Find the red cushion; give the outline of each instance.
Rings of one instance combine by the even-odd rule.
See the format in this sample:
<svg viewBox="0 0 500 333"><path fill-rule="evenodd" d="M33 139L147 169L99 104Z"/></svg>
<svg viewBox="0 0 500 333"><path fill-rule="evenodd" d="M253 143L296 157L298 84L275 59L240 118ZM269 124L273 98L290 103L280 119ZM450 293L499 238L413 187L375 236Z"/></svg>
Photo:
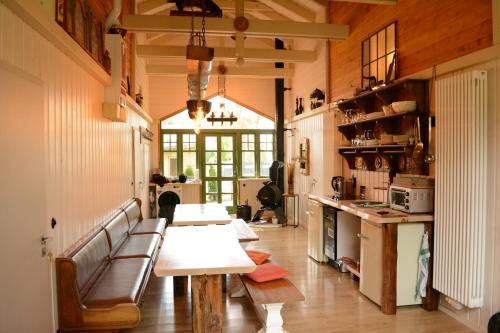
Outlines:
<svg viewBox="0 0 500 333"><path fill-rule="evenodd" d="M272 254L264 252L252 250L246 250L246 252L248 256L256 265L259 265L265 262L271 255Z"/></svg>
<svg viewBox="0 0 500 333"><path fill-rule="evenodd" d="M267 263L260 265L258 265L255 271L251 273L246 274L249 278L256 282L263 282L280 279L288 276L289 272L285 269L275 264L271 263Z"/></svg>

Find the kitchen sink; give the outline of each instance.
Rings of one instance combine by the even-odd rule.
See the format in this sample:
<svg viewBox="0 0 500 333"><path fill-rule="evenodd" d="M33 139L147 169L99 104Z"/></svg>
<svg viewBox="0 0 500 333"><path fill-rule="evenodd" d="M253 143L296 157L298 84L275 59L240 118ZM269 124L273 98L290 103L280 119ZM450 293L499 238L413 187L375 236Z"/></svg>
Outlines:
<svg viewBox="0 0 500 333"><path fill-rule="evenodd" d="M357 207L368 208L382 208L389 207L389 204L387 203L377 201L365 200L355 200L351 202L351 204Z"/></svg>

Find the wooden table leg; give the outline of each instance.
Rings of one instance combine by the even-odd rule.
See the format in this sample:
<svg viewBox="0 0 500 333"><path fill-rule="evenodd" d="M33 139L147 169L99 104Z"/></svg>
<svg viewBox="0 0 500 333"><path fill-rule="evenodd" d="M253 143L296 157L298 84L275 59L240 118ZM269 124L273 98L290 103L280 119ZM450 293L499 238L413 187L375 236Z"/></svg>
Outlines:
<svg viewBox="0 0 500 333"><path fill-rule="evenodd" d="M222 303L222 275L200 275L200 276L191 276L192 313L193 333L210 333L214 332L221 333L223 324Z"/></svg>
<svg viewBox="0 0 500 333"><path fill-rule="evenodd" d="M174 276L173 279L173 286L174 296L183 296L187 295L188 291L188 276Z"/></svg>
<svg viewBox="0 0 500 333"><path fill-rule="evenodd" d="M430 311L437 311L439 304L439 292L433 288L433 270L434 248L434 237L433 222L426 222L425 225L425 229L428 233L429 249L431 256L429 260L428 271L428 277L426 289L426 297L422 298L422 306L425 310Z"/></svg>
<svg viewBox="0 0 500 333"><path fill-rule="evenodd" d="M388 223L383 225L383 281L382 288L381 311L385 314L396 314L396 297L397 287L396 283L397 275L397 242L398 236L397 229L398 225Z"/></svg>

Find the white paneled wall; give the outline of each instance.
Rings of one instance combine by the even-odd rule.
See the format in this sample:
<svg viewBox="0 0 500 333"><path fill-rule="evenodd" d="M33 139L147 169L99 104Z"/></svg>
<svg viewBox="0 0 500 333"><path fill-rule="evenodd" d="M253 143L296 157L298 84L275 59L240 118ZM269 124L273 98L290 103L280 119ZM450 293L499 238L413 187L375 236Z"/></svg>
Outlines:
<svg viewBox="0 0 500 333"><path fill-rule="evenodd" d="M332 176L339 172L339 160L335 152L337 137L334 127L334 112L326 112L295 122L290 123L288 127L294 130L286 132L286 145L291 149L287 149L285 160L289 161L295 160L294 192L299 194L300 206L300 222L305 226L306 218L305 211L307 207L307 194L312 193L322 195L332 195L330 183ZM310 175L303 175L300 173L299 166L297 159L299 155L299 145L301 138L308 138L310 143Z"/></svg>
<svg viewBox="0 0 500 333"><path fill-rule="evenodd" d="M132 137L130 124L114 123L103 118L101 108L104 86L82 69L3 5L0 3L0 61L13 66L24 72L40 79L44 82L45 94L45 111L46 159L48 201L47 218L45 222L49 226L50 218L54 217L58 222L56 228L50 232L53 239L50 245L56 256L76 243L87 234L99 226L119 208L133 196L132 179ZM146 125L143 120L131 114L131 122L137 125ZM40 161L25 161L37 168L44 167ZM29 91L21 91L26 95L29 99Z"/></svg>

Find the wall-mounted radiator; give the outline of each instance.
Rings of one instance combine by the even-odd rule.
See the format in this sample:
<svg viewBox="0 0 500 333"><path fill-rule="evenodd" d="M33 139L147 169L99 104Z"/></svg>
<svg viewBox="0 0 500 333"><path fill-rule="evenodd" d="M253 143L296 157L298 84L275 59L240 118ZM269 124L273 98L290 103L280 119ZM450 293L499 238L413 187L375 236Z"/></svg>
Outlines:
<svg viewBox="0 0 500 333"><path fill-rule="evenodd" d="M436 145L435 245L434 288L457 301L469 307L481 307L483 303L485 252L486 203L487 143L487 75L486 71L473 71L449 77L436 81L435 98L437 140Z"/></svg>

